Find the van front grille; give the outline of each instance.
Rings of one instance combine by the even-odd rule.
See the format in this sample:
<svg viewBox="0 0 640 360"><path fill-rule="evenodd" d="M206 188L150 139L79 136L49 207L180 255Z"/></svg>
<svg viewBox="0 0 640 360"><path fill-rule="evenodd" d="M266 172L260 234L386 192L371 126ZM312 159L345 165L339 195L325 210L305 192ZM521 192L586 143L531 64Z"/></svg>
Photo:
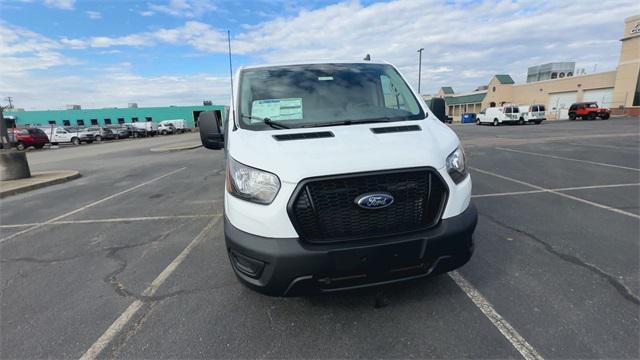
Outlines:
<svg viewBox="0 0 640 360"><path fill-rule="evenodd" d="M288 209L290 218L300 236L304 241L316 243L325 243L366 239L399 234L428 229L438 224L448 196L448 189L444 181L434 169L428 168L406 169L368 173L352 174L308 179L301 182L290 200ZM392 195L395 201L388 207L377 209L365 209L357 205L355 199L366 193L384 193Z"/></svg>

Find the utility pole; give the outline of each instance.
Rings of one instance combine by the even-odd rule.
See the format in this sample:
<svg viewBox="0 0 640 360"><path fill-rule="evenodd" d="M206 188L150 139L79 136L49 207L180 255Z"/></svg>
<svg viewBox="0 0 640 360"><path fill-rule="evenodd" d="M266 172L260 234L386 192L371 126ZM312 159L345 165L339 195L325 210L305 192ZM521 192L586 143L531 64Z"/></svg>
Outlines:
<svg viewBox="0 0 640 360"><path fill-rule="evenodd" d="M419 66L418 85L418 93L420 96L421 88L421 70L422 56L422 52L424 49L423 47L416 51L419 53Z"/></svg>
<svg viewBox="0 0 640 360"><path fill-rule="evenodd" d="M5 97L5 100L7 100L9 104L7 108L8 109L13 109L13 107L12 103L13 97L9 96Z"/></svg>

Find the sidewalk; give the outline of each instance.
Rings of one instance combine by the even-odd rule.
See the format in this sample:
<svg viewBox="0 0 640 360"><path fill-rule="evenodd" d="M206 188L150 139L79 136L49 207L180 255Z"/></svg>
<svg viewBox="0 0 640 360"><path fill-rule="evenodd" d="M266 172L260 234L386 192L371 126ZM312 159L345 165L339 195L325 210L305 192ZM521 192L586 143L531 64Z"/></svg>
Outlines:
<svg viewBox="0 0 640 360"><path fill-rule="evenodd" d="M32 172L32 176L30 178L5 181L0 181L0 198L4 198L8 196L25 192L56 184L62 183L76 179L81 176L79 172L74 170L64 170L62 171L54 171Z"/></svg>

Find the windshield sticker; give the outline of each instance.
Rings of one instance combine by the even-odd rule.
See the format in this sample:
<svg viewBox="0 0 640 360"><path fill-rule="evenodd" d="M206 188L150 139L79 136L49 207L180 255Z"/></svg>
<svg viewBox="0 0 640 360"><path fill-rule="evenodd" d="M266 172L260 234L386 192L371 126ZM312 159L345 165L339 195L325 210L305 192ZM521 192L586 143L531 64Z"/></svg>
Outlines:
<svg viewBox="0 0 640 360"><path fill-rule="evenodd" d="M268 118L275 121L290 120L298 120L303 118L302 98L289 98L287 99L271 99L257 100L253 101L251 111L251 116L257 118L263 119L264 118ZM252 119L252 122L260 122L261 120Z"/></svg>
<svg viewBox="0 0 640 360"><path fill-rule="evenodd" d="M319 79L317 80L322 81L329 81L333 80L333 77L331 76L322 76L317 78Z"/></svg>

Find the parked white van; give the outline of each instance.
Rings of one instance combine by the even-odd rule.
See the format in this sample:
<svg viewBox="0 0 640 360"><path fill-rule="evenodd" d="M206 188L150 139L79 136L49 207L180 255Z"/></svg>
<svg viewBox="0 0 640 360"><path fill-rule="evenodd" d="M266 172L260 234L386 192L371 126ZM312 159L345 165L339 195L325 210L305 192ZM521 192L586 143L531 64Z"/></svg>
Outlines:
<svg viewBox="0 0 640 360"><path fill-rule="evenodd" d="M352 63L321 63L244 67L236 73L232 108L223 122L218 112L203 112L198 119L202 144L209 149L224 149L226 157L226 185L224 190L224 229L226 245L232 268L240 281L255 290L274 296L290 296L358 288L425 277L459 268L469 260L474 249L472 237L477 221L477 211L470 201L472 185L461 144L455 133L432 114L422 99L391 64L364 61Z"/></svg>
<svg viewBox="0 0 640 360"><path fill-rule="evenodd" d="M523 105L519 106L520 115L523 117L525 122L539 124L546 119L545 106L540 104L535 104L533 105Z"/></svg>
<svg viewBox="0 0 640 360"><path fill-rule="evenodd" d="M501 125L503 123L511 123L524 124L525 120L521 115L518 106L512 105L506 105L499 107L490 107L483 110L478 114L476 118L476 122L478 125L485 124L491 124L495 126Z"/></svg>
<svg viewBox="0 0 640 360"><path fill-rule="evenodd" d="M166 120L160 121L159 125L171 125L175 128L176 132L181 133L185 132L187 128L186 125L186 121L183 119L173 119L171 120Z"/></svg>

